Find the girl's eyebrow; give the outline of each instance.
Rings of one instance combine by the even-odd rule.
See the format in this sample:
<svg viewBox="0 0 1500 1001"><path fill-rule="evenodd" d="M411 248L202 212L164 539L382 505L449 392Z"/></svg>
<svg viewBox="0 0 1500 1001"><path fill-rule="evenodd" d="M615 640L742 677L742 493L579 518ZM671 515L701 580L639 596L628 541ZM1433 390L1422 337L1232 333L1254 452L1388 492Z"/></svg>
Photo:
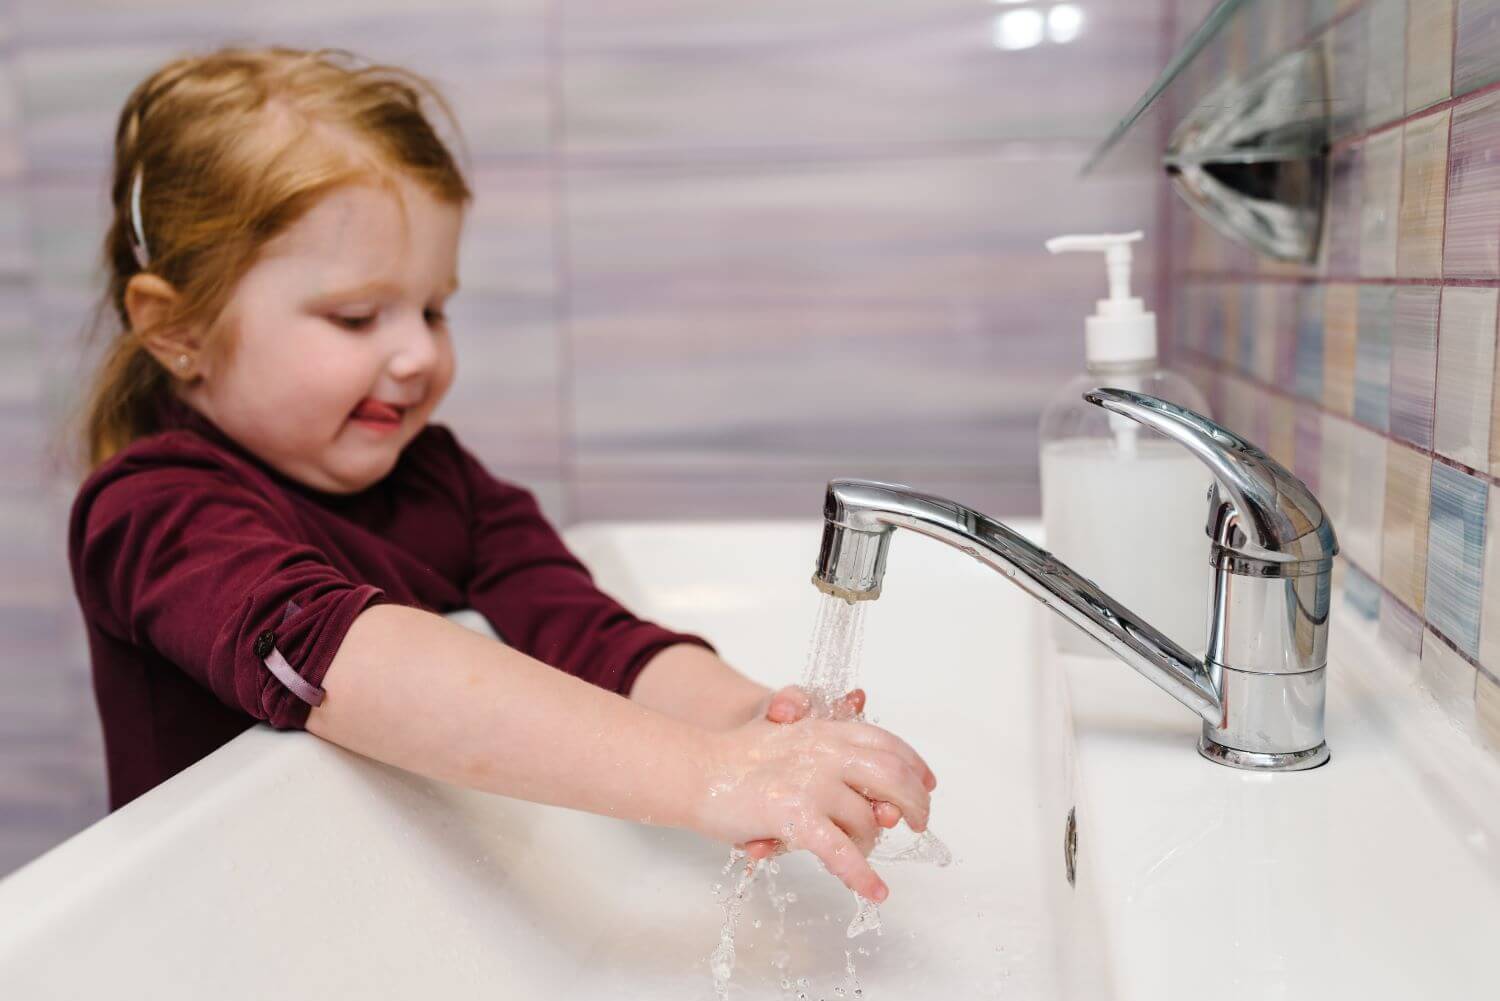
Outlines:
<svg viewBox="0 0 1500 1001"><path fill-rule="evenodd" d="M318 301L357 298L373 295L386 295L398 293L400 289L395 284L382 279L376 279L351 288L331 291L318 296ZM451 295L459 289L459 279L455 276L450 278L446 294Z"/></svg>

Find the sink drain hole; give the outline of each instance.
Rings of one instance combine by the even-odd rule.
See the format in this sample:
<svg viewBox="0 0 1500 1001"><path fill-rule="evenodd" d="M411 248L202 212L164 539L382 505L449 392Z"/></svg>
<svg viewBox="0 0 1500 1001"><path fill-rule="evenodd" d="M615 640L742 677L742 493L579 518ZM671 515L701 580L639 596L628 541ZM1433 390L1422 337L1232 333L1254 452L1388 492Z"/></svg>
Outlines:
<svg viewBox="0 0 1500 1001"><path fill-rule="evenodd" d="M1076 885L1076 863L1077 841L1076 807L1070 809L1066 818L1064 836L1064 853L1065 875L1070 886Z"/></svg>

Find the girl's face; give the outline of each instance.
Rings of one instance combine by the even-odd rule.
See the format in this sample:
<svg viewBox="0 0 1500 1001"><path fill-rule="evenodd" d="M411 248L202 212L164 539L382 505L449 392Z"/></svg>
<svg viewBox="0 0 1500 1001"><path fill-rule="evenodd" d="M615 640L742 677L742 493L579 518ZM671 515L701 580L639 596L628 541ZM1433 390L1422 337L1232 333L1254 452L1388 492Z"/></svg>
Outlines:
<svg viewBox="0 0 1500 1001"><path fill-rule="evenodd" d="M390 192L362 184L333 190L271 243L237 286L224 314L230 351L199 359L198 378L184 387L181 396L231 437L285 475L316 489L338 493L357 492L385 476L449 388L454 374L454 356L442 308L457 286L457 255L462 222L462 207L439 201L408 179L398 178L410 227L403 233L399 207Z"/></svg>

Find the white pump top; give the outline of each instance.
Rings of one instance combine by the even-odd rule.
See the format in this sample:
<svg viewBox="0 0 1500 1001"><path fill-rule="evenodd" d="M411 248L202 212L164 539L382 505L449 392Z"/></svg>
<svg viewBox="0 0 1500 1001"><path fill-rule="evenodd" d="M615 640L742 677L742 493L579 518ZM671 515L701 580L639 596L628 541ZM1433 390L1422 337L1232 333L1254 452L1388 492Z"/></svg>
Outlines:
<svg viewBox="0 0 1500 1001"><path fill-rule="evenodd" d="M1056 237L1045 242L1047 250L1053 253L1076 251L1092 251L1105 253L1109 287L1109 298L1097 301L1097 312L1086 319L1086 357L1089 363L1119 363L1151 360L1157 356L1156 318L1154 313L1145 310L1143 300L1130 295L1131 243L1143 239L1142 231L1120 234L1074 235Z"/></svg>

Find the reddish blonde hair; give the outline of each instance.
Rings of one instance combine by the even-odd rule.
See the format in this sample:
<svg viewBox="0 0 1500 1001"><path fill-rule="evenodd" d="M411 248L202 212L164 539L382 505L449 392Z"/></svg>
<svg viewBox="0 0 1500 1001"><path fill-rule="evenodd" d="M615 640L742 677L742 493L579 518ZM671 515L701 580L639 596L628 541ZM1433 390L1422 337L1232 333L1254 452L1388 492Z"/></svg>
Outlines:
<svg viewBox="0 0 1500 1001"><path fill-rule="evenodd" d="M473 197L457 164L422 109L422 96L431 96L462 138L451 108L428 80L405 69L364 62L344 49L301 50L277 46L252 49L233 47L171 60L140 83L126 100L117 125L111 191L114 214L102 248L108 287L93 311L93 333L113 327L83 404L79 424L89 471L135 440L154 431L158 400L172 391L171 377L144 345L150 330L133 330L125 304L126 286L141 269L131 248L131 190L137 167L142 168L141 218L149 254L148 271L173 285L180 302L156 329L184 326L205 331L204 350L224 354L232 347L215 331L233 290L266 243L291 226L333 187L369 182L397 193L392 177L406 176L443 201L465 206ZM104 319L112 307L117 326Z"/></svg>

